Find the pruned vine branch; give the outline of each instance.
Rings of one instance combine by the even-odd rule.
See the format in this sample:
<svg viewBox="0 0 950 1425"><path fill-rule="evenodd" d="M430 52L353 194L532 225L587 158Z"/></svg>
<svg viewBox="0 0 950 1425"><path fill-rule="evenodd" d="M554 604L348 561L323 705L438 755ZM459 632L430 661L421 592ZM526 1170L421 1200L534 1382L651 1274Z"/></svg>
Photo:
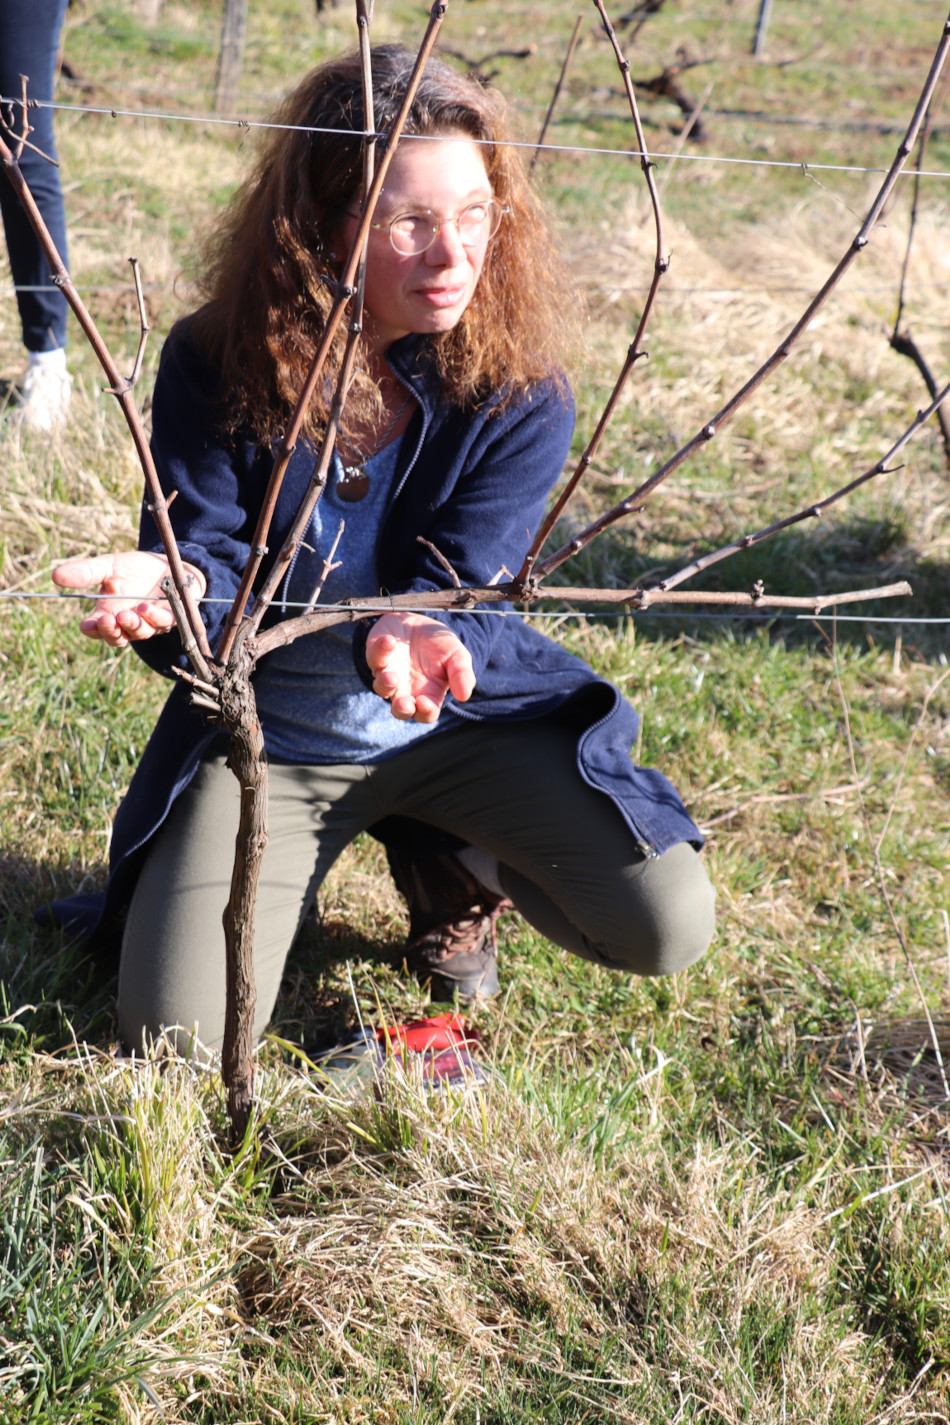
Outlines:
<svg viewBox="0 0 950 1425"><path fill-rule="evenodd" d="M526 577L530 572L536 580L544 579L615 523L642 508L643 503L671 473L711 441L749 398L784 361L867 243L911 151L932 98L950 47L950 22L948 18L912 117L882 184L849 248L788 334L758 369L718 411L702 424L697 433L631 494L597 519L551 555L523 571ZM543 544L536 541L531 553L534 561Z"/></svg>
<svg viewBox="0 0 950 1425"><path fill-rule="evenodd" d="M760 583L748 591L712 591L666 592L658 587L622 590L573 586L546 590L526 595L517 581L477 588L465 587L346 600L332 609L317 610L280 622L254 638L250 646L257 660L303 636L345 623L358 622L388 612L460 612L487 605L518 601L528 604L553 600L581 607L604 606L620 610L640 611L659 604L680 605L803 609L815 614L842 604L911 595L912 588L905 580L887 585L841 593L804 596L767 595Z"/></svg>
<svg viewBox="0 0 950 1425"><path fill-rule="evenodd" d="M436 0L401 105L386 136L383 152L363 201L358 227L322 337L290 423L279 444L278 451L252 541L251 555L225 626L216 659L225 664L233 648L236 634L267 548L267 538L281 487L309 406L350 299L356 294L354 284L363 255L377 201L411 107L425 64L433 48L448 6L447 0ZM260 620L290 562L306 526L307 520L292 534L276 563L270 580L258 596L255 607L256 623ZM339 410L332 412L308 496L315 505L321 478L325 480L339 421ZM368 130L365 136L368 146L374 142L374 134ZM359 12L368 25L368 11L362 6ZM360 33L365 31L361 20Z"/></svg>
<svg viewBox="0 0 950 1425"><path fill-rule="evenodd" d="M20 74L21 89L20 106L21 114L20 129L17 136L15 157L18 164L25 148L36 154L43 160L55 168L59 167L58 160L30 141L28 136L35 131L29 123L28 114L30 103L28 96L28 76ZM4 117L2 126L13 132L13 121ZM12 102L9 107L12 116L13 107Z"/></svg>
<svg viewBox="0 0 950 1425"><path fill-rule="evenodd" d="M496 59L529 60L537 53L538 47L536 43L532 42L519 49L498 49L486 54L479 59L473 59L458 49L444 48L442 52L466 65L468 76L483 86L488 86L499 73L498 68L489 70L485 67Z"/></svg>
<svg viewBox="0 0 950 1425"><path fill-rule="evenodd" d="M651 79L635 81L639 92L646 92L658 98L668 99L678 108L695 140L701 144L709 137L699 117L700 105L685 92L678 77L686 71L711 63L708 58L692 59L681 48L675 62L666 66L660 73Z"/></svg>
<svg viewBox="0 0 950 1425"><path fill-rule="evenodd" d="M140 377L144 360L147 339L150 331L138 259L133 257L129 261L132 269L134 285L140 320L140 339L132 371L128 379L130 388L134 388Z"/></svg>
<svg viewBox="0 0 950 1425"><path fill-rule="evenodd" d="M756 532L744 535L738 540L699 558L672 575L660 581L655 588L660 591L668 591L685 582L696 574L740 551L747 549L786 528L811 518L820 518L825 510L880 474L894 473L889 463L903 448L932 415L941 412L944 402L950 394L950 382L936 396L929 407L917 413L915 419L881 459L867 471L825 498Z"/></svg>
<svg viewBox="0 0 950 1425"><path fill-rule="evenodd" d="M556 106L564 85L566 75L578 43L583 25L583 17L578 15L574 28L551 99L542 124L528 169L528 177L532 176L540 155Z"/></svg>
<svg viewBox="0 0 950 1425"><path fill-rule="evenodd" d="M63 293L109 382L108 391L115 396L122 410L144 475L148 508L155 522L173 579L181 597L184 620L194 645L203 658L210 659L211 653L205 629L178 548L177 542L168 516L168 505L160 484L140 415L133 399L133 381L122 376L94 321L74 285L4 135L16 141L0 109L0 164L13 188L49 263L53 282Z"/></svg>
<svg viewBox="0 0 950 1425"><path fill-rule="evenodd" d="M258 657L250 640L301 540L325 483L343 408L352 379L362 327L366 263L365 245L373 209L368 195L379 192L382 183L375 185L374 139L375 121L369 39L369 0L356 0L363 96L363 177L364 213L345 269L356 281L345 348L324 437L315 470L277 564L279 575L271 574L258 597L253 614L236 630L219 685L221 712L231 739L228 763L240 784L241 802L231 889L223 919L226 951L226 1014L222 1056L222 1070L234 1138L240 1141L246 1133L253 1106L253 1023L256 994L253 967L255 909L260 872L267 843L268 767L252 679ZM432 43L445 6L434 7L424 43ZM393 150L409 107L405 103L394 127ZM417 60L409 86L413 94L422 70L424 61ZM241 608L238 600L232 606L232 615Z"/></svg>
<svg viewBox="0 0 950 1425"><path fill-rule="evenodd" d="M933 129L933 120L945 97L950 75L944 75L940 89L928 107L925 120L921 128L914 172L913 192L906 245L899 286L897 310L889 344L894 351L909 358L916 366L932 399L937 396L937 382L919 345L908 328L900 330L905 308L907 280L919 209L920 179L927 144ZM950 467L950 417L941 405L937 411L937 419L940 427L946 464Z"/></svg>
<svg viewBox="0 0 950 1425"><path fill-rule="evenodd" d="M640 158L640 164L651 200L655 229L655 251L653 275L638 325L619 375L595 430L575 470L533 540L519 572L519 578L524 584L531 578L538 554L545 544L550 534L569 506L599 447L612 418L630 374L637 361L647 356L643 344L662 279L669 268L669 258L664 255L662 216L652 163L646 150L645 138L630 74L630 66L622 51L602 0L593 0L612 46L624 80L627 97L635 129Z"/></svg>

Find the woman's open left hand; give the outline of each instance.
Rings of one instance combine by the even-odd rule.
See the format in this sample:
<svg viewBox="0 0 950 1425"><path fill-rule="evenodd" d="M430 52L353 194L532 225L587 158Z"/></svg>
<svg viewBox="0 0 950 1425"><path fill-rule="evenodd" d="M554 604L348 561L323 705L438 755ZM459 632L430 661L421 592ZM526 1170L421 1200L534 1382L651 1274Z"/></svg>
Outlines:
<svg viewBox="0 0 950 1425"><path fill-rule="evenodd" d="M458 701L467 701L475 688L475 678L470 655L458 638L442 624L421 614L388 613L378 618L367 640L366 657L374 677L373 690L391 703L392 714L399 719L431 724L437 720L447 693L451 692Z"/></svg>
<svg viewBox="0 0 950 1425"><path fill-rule="evenodd" d="M90 638L102 641L114 648L124 648L131 642L142 641L169 630L176 625L171 607L161 594L160 583L170 570L165 556L142 551L128 551L111 553L67 561L52 569L52 580L58 587L69 589L85 589L98 584L98 598L92 613L80 621L80 631ZM188 563L183 568L195 580L195 592L199 598L205 592L206 580L202 572Z"/></svg>

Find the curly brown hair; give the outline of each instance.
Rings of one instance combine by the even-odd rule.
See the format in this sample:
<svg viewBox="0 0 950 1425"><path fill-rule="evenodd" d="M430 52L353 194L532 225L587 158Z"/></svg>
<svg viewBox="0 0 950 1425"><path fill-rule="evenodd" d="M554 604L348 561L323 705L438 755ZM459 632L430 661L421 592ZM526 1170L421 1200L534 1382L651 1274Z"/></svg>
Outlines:
<svg viewBox="0 0 950 1425"><path fill-rule="evenodd" d="M258 439L272 439L286 426L316 349L331 302L325 279L339 274L329 249L342 214L359 200L362 182L363 97L359 54L354 52L329 60L313 70L282 104L265 132L255 167L203 248L198 281L205 304L192 320L194 336L222 375L229 428L250 429ZM445 397L460 406L474 406L494 392L501 408L523 387L558 374L575 343L578 301L515 149L508 146L506 107L502 97L438 60L429 59L404 130L404 135L464 134L479 144L496 198L511 210L492 239L473 299L455 329L430 338ZM415 59L413 52L391 43L371 50L376 127L385 130L397 111ZM372 421L381 407L377 387L361 362L348 402L351 420ZM326 417L326 392L317 392L306 424L307 432L315 436ZM344 333L339 334L328 367L328 389L341 361Z"/></svg>

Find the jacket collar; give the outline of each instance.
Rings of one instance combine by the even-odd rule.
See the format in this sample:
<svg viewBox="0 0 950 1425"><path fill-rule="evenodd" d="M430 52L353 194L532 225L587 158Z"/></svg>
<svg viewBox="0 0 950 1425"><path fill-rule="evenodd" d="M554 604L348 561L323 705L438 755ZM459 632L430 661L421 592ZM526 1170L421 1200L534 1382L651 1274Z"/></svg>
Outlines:
<svg viewBox="0 0 950 1425"><path fill-rule="evenodd" d="M387 363L399 380L409 387L423 410L427 424L431 420L442 400L431 347L423 335L410 334L392 343L385 353Z"/></svg>

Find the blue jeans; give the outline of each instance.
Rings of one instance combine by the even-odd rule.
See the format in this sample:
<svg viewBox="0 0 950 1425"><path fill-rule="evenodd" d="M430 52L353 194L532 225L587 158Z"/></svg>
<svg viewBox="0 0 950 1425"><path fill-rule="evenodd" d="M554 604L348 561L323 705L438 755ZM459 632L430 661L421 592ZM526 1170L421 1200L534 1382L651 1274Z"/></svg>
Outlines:
<svg viewBox="0 0 950 1425"><path fill-rule="evenodd" d="M0 208L17 298L24 345L31 352L48 351L65 346L68 304L60 291L50 285L50 267L8 180L0 174ZM6 100L19 100L22 73L29 77L28 97L44 101L52 101L59 37L67 0L0 0L0 94ZM19 165L65 265L67 261L65 215L58 169L25 147ZM30 142L52 157L56 157L52 111L44 108L29 110ZM21 114L18 104L12 111L12 128L19 133ZM4 119L11 122L11 109L4 104Z"/></svg>

